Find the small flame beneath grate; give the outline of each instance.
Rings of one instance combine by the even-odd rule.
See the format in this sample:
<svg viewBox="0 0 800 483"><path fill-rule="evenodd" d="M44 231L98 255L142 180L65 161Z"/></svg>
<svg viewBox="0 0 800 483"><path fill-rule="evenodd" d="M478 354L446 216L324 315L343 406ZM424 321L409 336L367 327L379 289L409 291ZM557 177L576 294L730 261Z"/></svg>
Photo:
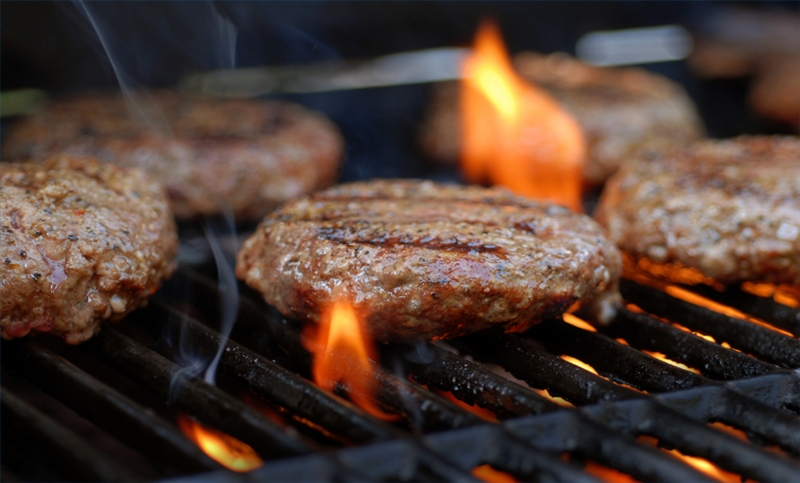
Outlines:
<svg viewBox="0 0 800 483"><path fill-rule="evenodd" d="M549 200L566 206L576 212L581 212L581 168L586 151L580 127L553 98L536 86L525 81L515 73L497 27L492 22L484 22L479 28L475 42L475 53L467 58L462 66L464 77L460 100L461 146L462 167L467 180L474 183L488 182L506 187L519 194L533 198Z"/></svg>
<svg viewBox="0 0 800 483"><path fill-rule="evenodd" d="M247 472L255 469L263 465L263 461L257 453L248 445L226 434L204 426L189 417L180 415L177 422L184 434L213 459L229 469L238 472Z"/></svg>
<svg viewBox="0 0 800 483"><path fill-rule="evenodd" d="M487 464L474 467L471 472L473 476L488 483L516 483L518 480L509 474L498 470Z"/></svg>
<svg viewBox="0 0 800 483"><path fill-rule="evenodd" d="M341 299L335 301L327 312L323 314L318 327L308 326L303 337L306 347L313 355L312 373L314 380L322 389L333 392L337 385L343 385L351 400L358 406L373 416L385 420L396 420L396 416L384 412L374 402L375 361L377 357L372 342L368 337L362 321L349 301Z"/></svg>

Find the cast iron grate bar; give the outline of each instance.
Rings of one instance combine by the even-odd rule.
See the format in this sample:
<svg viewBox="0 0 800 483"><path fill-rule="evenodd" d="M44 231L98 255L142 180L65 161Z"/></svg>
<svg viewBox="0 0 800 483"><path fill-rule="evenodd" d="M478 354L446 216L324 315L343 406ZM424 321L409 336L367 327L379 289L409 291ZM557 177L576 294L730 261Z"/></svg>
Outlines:
<svg viewBox="0 0 800 483"><path fill-rule="evenodd" d="M344 421L336 421L337 426L347 430L347 424L355 422L365 428L372 428L372 439L358 442L363 443L391 438L403 438L407 436L399 430L374 419L344 401L337 401L323 391L298 377L287 372L285 374L294 379L293 384L304 386L303 402L290 397L287 401L291 403L286 410L293 414L305 406L304 417L315 418L308 420L331 432L337 428L326 426L331 411L344 417ZM233 341L229 341L223 354L219 370L228 377L249 384L249 389L255 394L269 397L271 392L282 394L286 388L275 379L264 385L258 376L260 370L266 367L273 372L285 370L267 361L264 356L253 353ZM140 311L141 317L136 319L137 326L149 330L158 330L149 321L170 319L180 324L182 331L196 343L207 348L219 347L220 335L188 317L173 311L159 302L154 302L147 309ZM434 460L428 461L427 468L433 468L438 479L442 478L441 472L454 471L446 464L444 455L439 455L439 463L434 464ZM413 404L419 404L429 409L426 416L436 418L447 412L430 400L426 400L424 404L416 399ZM467 420L474 424L479 424L483 421L446 401L449 411L453 411L462 420ZM450 414L446 414L444 418L440 419L439 426L464 425ZM383 395L384 400L394 396L394 392ZM429 450L419 454L426 455L436 452ZM464 480L464 475L457 476L456 480ZM361 466L355 469L362 470Z"/></svg>
<svg viewBox="0 0 800 483"><path fill-rule="evenodd" d="M237 328L234 332L234 339L237 335L244 340L254 340L258 334L267 331L270 335L270 345L283 347L289 354L293 362L304 361L299 365L306 366L309 356L298 342L300 334L298 329L280 321L272 320L264 320L263 311L249 311L252 316L258 318L256 322L247 319L248 310L240 310L240 319L237 323ZM198 291L206 290L201 298L207 304L216 297L216 287L210 283L205 282L202 277L193 277L195 282L202 286L194 287ZM637 454L649 451L632 441L623 444L630 453ZM683 471L684 465L677 462L670 462L678 469L666 475L656 473L661 479L668 480ZM429 400L413 403L411 407L420 405L424 407L437 406L431 403L439 396L427 392ZM600 463L610 463L602 461L604 454L589 450L583 454L590 458L601 459ZM640 461L647 461L653 458L663 458L661 454L655 453L641 456ZM510 386L507 380L497 377L494 383L506 388ZM621 438L607 431L601 431L606 439L614 440ZM528 392L525 396L529 402L537 398L544 399L532 392ZM451 373L448 377L455 381L460 380L459 375ZM212 313L216 311L215 307L209 305L204 308ZM638 466L629 469L635 473L642 470ZM269 325L279 325L273 330L269 330ZM588 426L596 426L585 420L584 424ZM244 367L244 373L252 373ZM428 345L429 349L435 350L434 346ZM248 327L253 329L249 332L245 332ZM211 345L217 344L215 340ZM242 305L247 305L245 300ZM619 468L623 471L627 468Z"/></svg>
<svg viewBox="0 0 800 483"><path fill-rule="evenodd" d="M727 305L764 321L776 327L787 331L800 338L800 309L787 306L779 303L772 299L755 295L734 286L726 288L725 291L720 292L711 287L704 285L682 286L683 288L720 303Z"/></svg>
<svg viewBox="0 0 800 483"><path fill-rule="evenodd" d="M379 388L379 399L401 401L401 404L394 405L392 409L408 411L412 408L423 408L418 416L424 420L420 425L423 433L432 428L438 429L442 428L449 429L462 427L466 424L473 425L484 424L482 420L443 400L436 395L420 388L411 393L402 388L402 393L396 392L397 386L391 385L388 389L384 387ZM243 382L247 380L254 381L253 374L257 373L256 368L247 362L264 356L255 355L234 342L229 342L221 361L220 370L224 373ZM183 328L196 342L201 341L209 347L216 347L219 343L219 335L188 317L180 318L179 314L172 314L179 319ZM556 474L562 465L559 460L535 454L528 448L532 462L539 461L545 466L536 469ZM164 312L169 309L155 302L145 311ZM390 376L386 374L377 376L382 386L386 386ZM294 354L294 360L304 359L308 357L308 353ZM567 472L560 480L569 481L572 473ZM441 451L439 447L429 448L433 454ZM162 317L144 317L143 320L154 320ZM256 391L264 391L262 385L257 385ZM321 397L326 397L324 392L316 389ZM429 420L437 421L437 424L425 423ZM392 434L396 438L405 436L401 434ZM316 419L315 424L325 424ZM251 381L251 390L255 387ZM354 407L349 411L358 411ZM299 347L298 343L292 346Z"/></svg>
<svg viewBox="0 0 800 483"><path fill-rule="evenodd" d="M697 369L707 377L719 380L729 380L742 379L769 373L775 370L776 366L759 360L742 353L731 350L665 323L646 313L636 313L622 307L611 323L605 326L597 327L598 331L613 338L622 338L632 347L662 353L671 359Z"/></svg>
<svg viewBox="0 0 800 483"><path fill-rule="evenodd" d="M630 430L650 435L658 439L661 443L680 448L683 453L708 459L728 470L754 478L780 481L790 475L794 475L800 468L781 458L706 426L704 421L697 421L678 412L652 398L646 398L634 390L618 386L602 378L569 363L549 353L535 343L523 340L515 336L491 337L484 335L466 337L465 349L472 355L499 365L516 377L534 387L545 388L552 394L561 396L573 403L586 404L613 400L640 399L639 413L646 414L646 427L640 424L641 420L633 417L629 418ZM697 398L704 405L707 401L703 398ZM564 378L563 370L569 375Z"/></svg>
<svg viewBox="0 0 800 483"><path fill-rule="evenodd" d="M17 342L6 350L15 352L7 360L12 360L10 369L21 374L77 413L135 449L145 454L163 467L171 468L188 474L221 468L171 424L122 394L94 378L59 355L52 352L33 339Z"/></svg>
<svg viewBox="0 0 800 483"><path fill-rule="evenodd" d="M65 480L78 481L142 481L141 477L114 462L110 457L104 454L65 427L4 388L0 393L0 404L2 408L4 441L6 445L13 444L27 447L32 451L47 458L48 462Z"/></svg>
<svg viewBox="0 0 800 483"><path fill-rule="evenodd" d="M698 430L702 436L705 432L711 435L715 445L721 437L723 443L730 446L722 459L723 465L739 469L743 468L751 474L757 474L758 470L752 468L753 457L758 458L765 457L766 453L756 449L729 436L710 429L701 423ZM711 445L703 443L698 444L682 441L678 435L665 431L660 434L662 440L680 441L689 454L699 454L706 455L713 454ZM290 336L293 330L286 330L287 324L282 324L280 330L272 332L273 336L277 332L283 334L277 340L273 339L272 342L284 347L294 348L295 351L299 351L300 344L285 340L292 337L300 337L296 333ZM685 430L690 425L699 426L694 422L682 418L679 414L671 412L667 407L658 406L658 412L666 414L662 418L678 423L678 426ZM614 391L625 389L603 380L607 387ZM621 397L638 397L639 393L628 390L630 394L625 394ZM575 369L581 370L557 358L553 362L566 364ZM293 359L302 358L304 354L295 353L291 354ZM787 468L783 466L776 470L778 474ZM260 323L263 328L264 322L262 314ZM207 301L213 297L202 297ZM776 461L780 467L782 461ZM744 459L740 458L741 454L745 455Z"/></svg>
<svg viewBox="0 0 800 483"><path fill-rule="evenodd" d="M619 287L624 298L634 303L644 310L660 317L675 321L688 328L711 336L719 342L726 342L735 348L754 355L763 360L789 368L800 368L800 339L792 338L744 320L728 316L678 299L658 290L623 279Z"/></svg>
<svg viewBox="0 0 800 483"><path fill-rule="evenodd" d="M193 376L187 375L177 366L158 354L122 334L115 328L108 327L84 346L121 372L172 403L174 407L213 427L222 429L228 434L248 444L265 459L271 459L307 453L315 450L313 445L283 431L281 427L245 404L216 387L212 386Z"/></svg>

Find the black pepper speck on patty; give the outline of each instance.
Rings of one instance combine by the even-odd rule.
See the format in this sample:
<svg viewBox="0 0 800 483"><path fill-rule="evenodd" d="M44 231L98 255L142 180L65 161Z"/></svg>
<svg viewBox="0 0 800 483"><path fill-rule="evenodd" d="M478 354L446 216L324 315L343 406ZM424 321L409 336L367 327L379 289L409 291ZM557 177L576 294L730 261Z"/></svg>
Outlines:
<svg viewBox="0 0 800 483"><path fill-rule="evenodd" d="M118 320L144 303L174 269L178 243L176 227L162 185L139 169L128 169L90 159L60 156L42 162L0 163L0 268L2 315L0 322L3 338L10 339L26 336L30 331L50 332L74 345L96 334L103 320Z"/></svg>

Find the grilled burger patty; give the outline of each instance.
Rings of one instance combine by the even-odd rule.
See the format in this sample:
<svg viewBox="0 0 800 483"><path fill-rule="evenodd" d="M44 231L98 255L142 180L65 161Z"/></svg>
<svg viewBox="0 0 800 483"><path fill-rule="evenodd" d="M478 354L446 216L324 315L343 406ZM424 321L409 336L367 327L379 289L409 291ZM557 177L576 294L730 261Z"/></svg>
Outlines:
<svg viewBox="0 0 800 483"><path fill-rule="evenodd" d="M13 126L3 150L4 160L42 159L60 153L92 157L126 166L141 167L165 183L176 215L180 218L217 214L230 208L239 221L256 221L284 201L330 185L335 180L343 154L343 140L337 128L325 117L297 105L278 101L190 99L168 91L150 94L140 93L131 105L118 93L91 93L61 100Z"/></svg>
<svg viewBox="0 0 800 483"><path fill-rule="evenodd" d="M516 69L522 77L536 84L551 94L580 125L584 134L589 154L583 169L584 179L587 185L599 185L618 169L623 160L644 153L658 151L675 146L685 146L702 137L704 130L698 113L691 100L682 88L668 79L641 69L593 67L564 54L540 55L530 51L516 56L514 60ZM422 149L433 158L443 161L453 161L458 157L460 140L458 113L458 83L444 83L436 90L421 132Z"/></svg>
<svg viewBox="0 0 800 483"><path fill-rule="evenodd" d="M606 185L594 217L608 229L610 236L622 250L638 258L644 257L659 263L676 263L693 268L724 284L746 281L792 284L800 288L800 138L794 137L742 137L729 140L701 142L691 148L664 154L652 162L626 164Z"/></svg>
<svg viewBox="0 0 800 483"><path fill-rule="evenodd" d="M372 336L383 341L407 341L454 337L497 325L509 332L518 332L576 306L610 309L617 298L617 283L621 268L620 253L591 219L555 205L528 200L501 189L439 185L428 181L402 180L380 180L341 185L289 203L267 217L245 244L238 257L237 276L262 293L267 301L288 317L316 321L336 296L350 299L364 318Z"/></svg>
<svg viewBox="0 0 800 483"><path fill-rule="evenodd" d="M0 300L2 304L1 337L9 339L25 336L32 330L62 336L68 343L76 344L89 338L97 332L103 319L118 320L143 303L174 269L173 259L177 252L178 242L176 227L162 186L140 170L128 169L90 159L63 156L42 162L0 163L0 195L2 242L0 246Z"/></svg>

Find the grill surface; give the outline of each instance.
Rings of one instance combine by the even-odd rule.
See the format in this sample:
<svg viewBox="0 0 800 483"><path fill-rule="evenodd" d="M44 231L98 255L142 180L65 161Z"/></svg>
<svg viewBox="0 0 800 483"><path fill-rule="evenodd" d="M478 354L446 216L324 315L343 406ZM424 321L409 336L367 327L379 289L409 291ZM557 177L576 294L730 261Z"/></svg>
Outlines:
<svg viewBox="0 0 800 483"><path fill-rule="evenodd" d="M628 305L610 325L593 332L553 319L521 335L479 334L441 344L391 345L381 347L383 365L376 377L379 403L384 410L401 416L397 423L380 422L346 401L346 396L327 394L309 382L310 356L302 346L300 324L282 317L242 286L237 322L220 362L217 388L195 376L220 344L221 336L214 328L220 318L220 294L211 269L183 267L147 306L80 347L71 347L45 337L3 343L3 478L110 481L186 478L214 481L315 480L473 481L472 469L484 463L524 481L603 481L597 467L611 468L641 481L714 481L711 477L665 450L706 459L724 471L757 481L800 481L800 339L749 321L731 318L675 298L662 291L626 280L621 288ZM249 443L267 462L246 476L224 470L185 438L174 423L179 412ZM724 302L734 298L738 307L781 329L791 331L800 311L768 300L698 289ZM644 353L660 353L695 370L685 370ZM490 420L464 408L464 403L486 409L497 417ZM561 355L574 357L594 367L598 375L564 360ZM689 331L711 335L717 344Z"/></svg>

